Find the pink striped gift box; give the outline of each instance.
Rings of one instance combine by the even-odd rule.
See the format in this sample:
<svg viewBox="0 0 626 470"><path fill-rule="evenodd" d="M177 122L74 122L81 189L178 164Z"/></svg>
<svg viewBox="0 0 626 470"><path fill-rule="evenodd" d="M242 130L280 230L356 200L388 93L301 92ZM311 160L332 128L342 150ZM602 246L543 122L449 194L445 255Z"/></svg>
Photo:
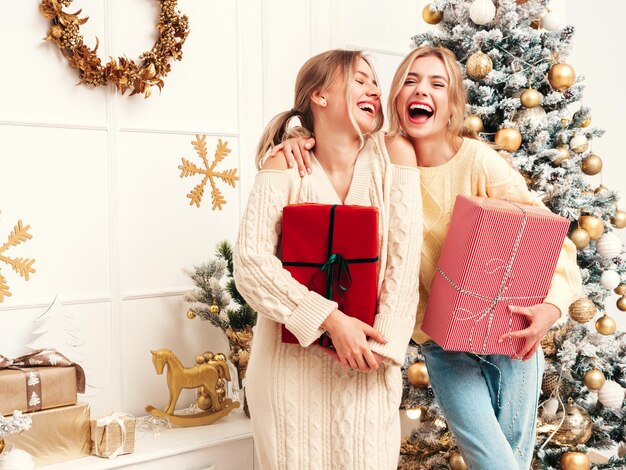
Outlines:
<svg viewBox="0 0 626 470"><path fill-rule="evenodd" d="M456 200L451 221L431 289L422 329L444 349L477 353L514 355L523 348L525 339L506 340L498 345L498 339L504 334L526 328L529 323L524 316L510 313L508 305L531 306L542 302L548 292L563 242L569 227L569 221L545 209L499 199L459 196Z"/></svg>

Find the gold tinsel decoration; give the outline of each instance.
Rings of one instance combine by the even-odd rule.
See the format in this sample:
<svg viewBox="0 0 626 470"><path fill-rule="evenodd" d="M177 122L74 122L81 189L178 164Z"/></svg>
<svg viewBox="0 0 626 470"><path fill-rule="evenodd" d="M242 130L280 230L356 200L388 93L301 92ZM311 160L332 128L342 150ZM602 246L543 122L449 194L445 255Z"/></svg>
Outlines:
<svg viewBox="0 0 626 470"><path fill-rule="evenodd" d="M27 281L29 280L29 275L36 272L32 266L36 259L16 257L10 257L3 254L12 246L16 246L33 238L28 232L30 225L24 226L22 221L18 220L17 225L15 225L13 231L9 234L7 242L0 246L0 261L10 266L13 270ZM5 278L0 271L0 303L4 301L4 298L12 296Z"/></svg>
<svg viewBox="0 0 626 470"><path fill-rule="evenodd" d="M228 147L228 142L223 142L219 138L215 152L213 161L210 165L207 157L206 136L195 135L197 140L191 142L198 155L203 160L204 169L198 167L182 156L182 165L177 166L181 171L180 178L202 174L204 175L203 180L190 191L187 196L190 200L190 205L194 204L198 207L200 207L205 185L209 180L211 186L212 200L212 210L221 209L227 202L220 190L217 186L216 179L220 179L234 188L239 177L236 175L237 169L230 169L219 172L215 171L215 167L232 151Z"/></svg>
<svg viewBox="0 0 626 470"><path fill-rule="evenodd" d="M93 50L84 44L83 37L80 33L80 26L87 23L88 17L79 18L80 10L74 13L63 12L63 7L69 7L73 0L42 0L39 6L40 13L52 23L45 40L51 41L59 48L71 67L79 71L80 82L96 87L112 83L120 93L124 94L130 88L132 95L143 93L146 98L150 96L152 85L162 89L164 83L162 79L171 69L168 59L182 60L182 47L189 32L189 19L178 11L177 0L159 0L160 8L159 21L156 26L159 36L152 49L139 55L139 63L125 57L113 58L103 67L97 53L99 43L96 37L96 45Z"/></svg>

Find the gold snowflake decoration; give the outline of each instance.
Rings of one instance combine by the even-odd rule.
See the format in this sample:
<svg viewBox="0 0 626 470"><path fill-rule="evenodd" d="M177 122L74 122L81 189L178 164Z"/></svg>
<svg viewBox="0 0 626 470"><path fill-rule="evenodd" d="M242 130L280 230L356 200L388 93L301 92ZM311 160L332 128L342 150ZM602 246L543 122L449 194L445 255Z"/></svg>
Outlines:
<svg viewBox="0 0 626 470"><path fill-rule="evenodd" d="M30 225L24 227L22 221L19 220L13 231L9 234L8 241L3 244L0 248L0 261L12 267L12 269L28 282L30 273L35 273L35 270L32 266L36 259L22 258L13 258L9 257L4 254L11 246L16 246L23 242L25 242L33 237L28 232ZM0 302L3 302L5 297L9 297L12 295L9 290L9 287L4 276L0 272Z"/></svg>
<svg viewBox="0 0 626 470"><path fill-rule="evenodd" d="M232 151L227 147L228 143L218 139L213 161L210 165L207 157L206 136L196 135L196 140L191 143L204 163L204 168L200 168L182 156L182 165L177 166L181 171L181 178L198 174L204 174L203 180L190 191L187 196L190 200L190 205L195 204L198 208L200 206L205 186L208 180L211 186L212 202L212 210L218 209L222 211L222 206L227 202L217 185L216 178L221 180L234 188L237 180L240 178L236 175L237 169L232 169L221 171L215 171L215 167Z"/></svg>

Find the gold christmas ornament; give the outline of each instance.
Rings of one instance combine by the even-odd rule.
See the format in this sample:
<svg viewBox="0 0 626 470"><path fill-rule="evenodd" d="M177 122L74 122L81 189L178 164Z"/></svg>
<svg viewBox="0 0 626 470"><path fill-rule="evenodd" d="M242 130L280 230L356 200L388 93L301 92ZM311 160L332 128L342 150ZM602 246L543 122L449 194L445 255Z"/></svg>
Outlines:
<svg viewBox="0 0 626 470"><path fill-rule="evenodd" d="M569 64L560 63L552 66L548 73L548 80L551 86L556 90L563 92L567 90L575 81L575 74L574 70Z"/></svg>
<svg viewBox="0 0 626 470"><path fill-rule="evenodd" d="M480 51L478 51L471 55L468 60L466 66L467 74L471 79L476 80L480 80L486 77L490 73L493 68L493 63L491 58L486 54Z"/></svg>
<svg viewBox="0 0 626 470"><path fill-rule="evenodd" d="M579 217L579 226L588 232L592 240L598 240L602 235L604 231L604 223L601 219L594 216L587 215Z"/></svg>
<svg viewBox="0 0 626 470"><path fill-rule="evenodd" d="M600 318L596 321L595 326L596 330L601 334L606 336L611 335L616 332L616 324L615 320L611 317L605 314Z"/></svg>
<svg viewBox="0 0 626 470"><path fill-rule="evenodd" d="M450 456L448 464L449 463L450 470L468 470L468 468L464 461L463 456L459 453L454 453Z"/></svg>
<svg viewBox="0 0 626 470"><path fill-rule="evenodd" d="M585 323L591 320L595 316L596 312L596 308L594 303L587 297L584 297L579 299L572 303L569 307L569 314L572 319L579 323Z"/></svg>
<svg viewBox="0 0 626 470"><path fill-rule="evenodd" d="M206 362L206 360L204 356L202 355L197 355L195 358L195 363L198 364L202 364Z"/></svg>
<svg viewBox="0 0 626 470"><path fill-rule="evenodd" d="M530 88L523 91L520 96L520 101L523 106L527 108L533 108L541 104L541 102L543 95L535 89Z"/></svg>
<svg viewBox="0 0 626 470"><path fill-rule="evenodd" d="M182 47L189 32L189 19L178 11L177 0L159 0L160 8L159 22L156 26L159 36L152 49L141 54L138 63L124 56L117 59L111 58L104 68L97 54L99 43L96 37L96 45L93 50L84 44L80 28L89 18L79 18L80 10L73 14L63 11L63 7L69 7L73 0L42 0L39 6L40 13L52 23L45 39L52 42L59 48L71 67L78 70L80 82L95 87L112 83L120 93L124 94L127 89L131 89L131 96L142 92L146 98L150 96L152 86L156 86L161 90L164 84L162 79L172 70L168 59L182 60Z"/></svg>
<svg viewBox="0 0 626 470"><path fill-rule="evenodd" d="M214 355L213 360L216 361L220 361L225 362L226 360L226 356L222 353L218 353Z"/></svg>
<svg viewBox="0 0 626 470"><path fill-rule="evenodd" d="M474 0L470 6L469 11L469 17L475 24L480 25L485 25L489 23L494 19L496 12L495 6L491 0Z"/></svg>
<svg viewBox="0 0 626 470"><path fill-rule="evenodd" d="M211 399L208 395L206 396L201 394L197 397L197 401L196 401L198 408L202 409L203 410L209 410L211 407L212 403Z"/></svg>
<svg viewBox="0 0 626 470"><path fill-rule="evenodd" d="M443 18L443 12L439 11L431 11L430 8L431 4L427 4L422 11L422 16L425 22L432 25L438 24Z"/></svg>
<svg viewBox="0 0 626 470"><path fill-rule="evenodd" d="M559 383L559 374L546 374L543 376L541 388L544 394L549 396L553 394L556 390Z"/></svg>
<svg viewBox="0 0 626 470"><path fill-rule="evenodd" d="M562 470L590 470L590 462L588 457L585 453L581 452L564 452L561 457L561 466Z"/></svg>
<svg viewBox="0 0 626 470"><path fill-rule="evenodd" d="M625 395L625 391L620 384L614 381L608 380L598 392L598 400L607 408L617 409L622 407L624 400Z"/></svg>
<svg viewBox="0 0 626 470"><path fill-rule="evenodd" d="M210 312L215 315L216 313L217 315L220 311L220 309L218 305L211 305L210 308Z"/></svg>
<svg viewBox="0 0 626 470"><path fill-rule="evenodd" d="M410 365L407 371L407 378L410 384L418 388L426 388L429 386L430 382L428 371L425 362L419 362L419 361Z"/></svg>
<svg viewBox="0 0 626 470"><path fill-rule="evenodd" d="M626 296L624 295L622 295L616 302L616 304L617 308L621 311L626 311Z"/></svg>
<svg viewBox="0 0 626 470"><path fill-rule="evenodd" d="M29 280L29 275L36 272L32 266L36 259L17 257L11 257L4 254L10 247L15 246L32 239L32 235L28 232L30 225L24 226L22 220L18 220L17 225L15 225L13 231L9 234L8 239L4 244L0 245L0 261L6 264L27 281ZM12 296L5 278L0 271L0 303L4 302L4 298Z"/></svg>
<svg viewBox="0 0 626 470"><path fill-rule="evenodd" d="M587 149L589 144L588 140L585 136L581 134L577 134L570 140L569 145L574 152L581 153L585 152Z"/></svg>
<svg viewBox="0 0 626 470"><path fill-rule="evenodd" d="M562 146L557 147L557 154L553 161L555 164L560 165L562 162L571 158L571 155L568 147L564 145L560 145Z"/></svg>
<svg viewBox="0 0 626 470"><path fill-rule="evenodd" d="M583 172L588 175L595 175L599 173L602 169L603 164L602 160L598 155L594 154L590 154L582 160L581 168Z"/></svg>
<svg viewBox="0 0 626 470"><path fill-rule="evenodd" d="M196 318L196 314L193 311L189 310L188 310L186 314L187 318L190 319L194 319Z"/></svg>
<svg viewBox="0 0 626 470"><path fill-rule="evenodd" d="M590 239L589 233L585 230L581 228L576 228L569 236L569 237L575 245L577 249L583 249L589 245Z"/></svg>
<svg viewBox="0 0 626 470"><path fill-rule="evenodd" d="M608 191L608 190L609 189L602 185L600 185L594 190L594 194L597 195L599 195Z"/></svg>
<svg viewBox="0 0 626 470"><path fill-rule="evenodd" d="M470 115L465 118L464 122L464 126L468 129L477 133L481 132L483 129L483 122L481 118L479 116L475 115Z"/></svg>
<svg viewBox="0 0 626 470"><path fill-rule="evenodd" d="M214 354L211 352L207 352L203 353L203 355L205 362L209 362L213 360L214 358Z"/></svg>
<svg viewBox="0 0 626 470"><path fill-rule="evenodd" d="M625 212L621 210L616 210L613 217L611 219L611 223L615 228L620 229L626 227L626 212Z"/></svg>
<svg viewBox="0 0 626 470"><path fill-rule="evenodd" d="M596 248L599 254L603 257L607 259L611 259L616 257L620 255L622 251L623 247L621 239L613 232L607 232L602 235L598 240L596 244Z"/></svg>
<svg viewBox="0 0 626 470"><path fill-rule="evenodd" d="M580 127L582 128L586 128L587 127L591 124L592 120L592 117L588 117L580 123Z"/></svg>
<svg viewBox="0 0 626 470"><path fill-rule="evenodd" d="M621 284L615 288L614 291L617 294L622 296L626 295L626 284Z"/></svg>
<svg viewBox="0 0 626 470"><path fill-rule="evenodd" d="M604 374L598 369L594 367L585 373L583 380L586 387L590 390L599 390L604 384L606 380Z"/></svg>
<svg viewBox="0 0 626 470"><path fill-rule="evenodd" d="M187 195L190 200L190 205L194 204L199 208L207 181L210 183L212 199L212 210L222 210L222 206L227 202L217 185L216 179L220 179L227 184L235 188L236 182L239 178L236 174L237 168L221 171L214 171L217 164L223 160L231 151L228 147L228 142L223 142L220 138L215 150L213 162L209 164L207 156L206 136L195 135L197 140L191 142L198 155L203 160L204 169L198 167L182 156L182 165L177 166L181 171L180 178L201 174L204 175L202 181L191 190Z"/></svg>
<svg viewBox="0 0 626 470"><path fill-rule="evenodd" d="M495 137L495 144L501 149L511 153L517 151L521 145L522 141L522 136L518 129L510 128L504 128L497 131Z"/></svg>
<svg viewBox="0 0 626 470"><path fill-rule="evenodd" d="M564 411L558 412L555 416L555 421L562 424L553 436L553 440L557 445L567 447L574 447L586 443L590 438L592 434L592 421L590 415L581 407L575 404L571 398L564 406Z"/></svg>

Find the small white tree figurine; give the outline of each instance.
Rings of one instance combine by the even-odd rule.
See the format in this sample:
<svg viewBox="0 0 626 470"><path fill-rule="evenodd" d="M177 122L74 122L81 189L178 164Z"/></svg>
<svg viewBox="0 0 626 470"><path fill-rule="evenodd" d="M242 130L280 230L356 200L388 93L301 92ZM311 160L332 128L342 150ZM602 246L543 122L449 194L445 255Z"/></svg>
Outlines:
<svg viewBox="0 0 626 470"><path fill-rule="evenodd" d="M20 469L27 470L34 469L34 462L31 455L22 450L10 447L5 449L4 437L8 434L17 433L27 430L31 427L32 421L30 417L17 410L15 410L12 417L5 418L0 414L0 470L7 469Z"/></svg>

